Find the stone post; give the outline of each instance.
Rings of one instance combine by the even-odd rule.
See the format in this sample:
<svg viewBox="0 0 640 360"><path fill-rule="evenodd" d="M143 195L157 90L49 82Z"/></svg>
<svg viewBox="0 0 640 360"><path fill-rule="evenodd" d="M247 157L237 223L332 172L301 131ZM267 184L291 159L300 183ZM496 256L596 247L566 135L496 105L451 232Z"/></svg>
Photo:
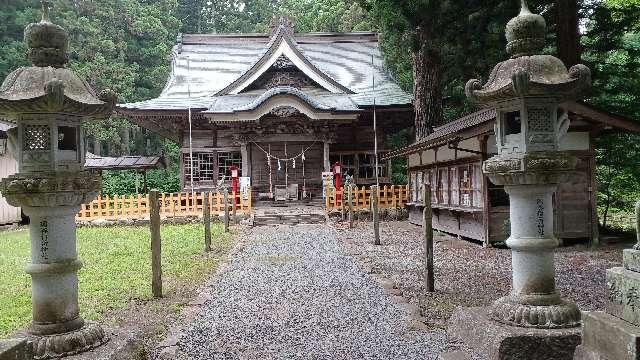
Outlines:
<svg viewBox="0 0 640 360"><path fill-rule="evenodd" d="M605 305L605 311L599 311L587 312L583 314L583 330L582 343L576 350L574 359L579 360L609 359L624 360L640 360L640 248L640 200L636 204L636 229L638 236L638 240L633 249L624 249L623 254L623 266L609 269L606 272L607 299Z"/></svg>

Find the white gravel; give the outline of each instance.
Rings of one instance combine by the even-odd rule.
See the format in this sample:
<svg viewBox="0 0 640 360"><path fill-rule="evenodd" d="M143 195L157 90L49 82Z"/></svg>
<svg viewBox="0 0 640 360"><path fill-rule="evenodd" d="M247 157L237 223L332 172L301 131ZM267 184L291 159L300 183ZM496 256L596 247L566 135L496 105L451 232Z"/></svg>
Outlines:
<svg viewBox="0 0 640 360"><path fill-rule="evenodd" d="M186 331L180 342L180 349L192 359L436 359L447 346L445 331L410 327L411 316L404 306L393 299L372 276L362 270L337 238L337 232L326 225L299 225L292 227L285 226L253 228L249 233L245 248L233 256L216 282L210 289L212 299L206 303L197 319Z"/></svg>

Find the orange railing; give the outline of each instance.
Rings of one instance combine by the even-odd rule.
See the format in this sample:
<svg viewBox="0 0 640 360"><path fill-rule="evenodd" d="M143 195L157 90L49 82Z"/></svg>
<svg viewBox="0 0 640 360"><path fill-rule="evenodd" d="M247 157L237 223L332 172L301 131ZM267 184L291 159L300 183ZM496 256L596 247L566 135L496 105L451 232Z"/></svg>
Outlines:
<svg viewBox="0 0 640 360"><path fill-rule="evenodd" d="M379 187L377 196L379 208L404 208L408 200L409 189L407 185L396 185L394 186L385 186ZM325 208L327 212L333 209L342 209L342 203L347 209L348 205L348 189L343 186L339 192L332 188L327 189L328 196L325 197ZM354 210L367 209L371 208L371 188L353 186L352 201Z"/></svg>
<svg viewBox="0 0 640 360"><path fill-rule="evenodd" d="M128 196L101 196L87 204L83 204L75 219L82 220L107 219L124 219L145 218L149 216L149 199L148 195L137 194ZM203 208L204 192L184 193L159 193L159 200L161 207L160 212L161 216L179 217L184 216L202 215ZM236 203L236 213L250 214L252 209L251 188L245 193L235 193ZM222 214L224 210L224 195L219 192L208 192L209 200L209 207L212 213ZM232 210L234 194L229 194L229 209Z"/></svg>

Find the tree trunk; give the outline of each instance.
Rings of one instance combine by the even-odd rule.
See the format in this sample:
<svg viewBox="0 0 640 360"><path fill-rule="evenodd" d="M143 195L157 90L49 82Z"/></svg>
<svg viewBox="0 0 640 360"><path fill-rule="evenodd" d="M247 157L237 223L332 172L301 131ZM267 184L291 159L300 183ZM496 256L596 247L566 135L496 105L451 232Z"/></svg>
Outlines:
<svg viewBox="0 0 640 360"><path fill-rule="evenodd" d="M438 51L427 31L418 29L419 48L412 53L412 63L414 79L414 100L416 140L419 141L433 132L433 128L441 123L442 113L441 59Z"/></svg>
<svg viewBox="0 0 640 360"><path fill-rule="evenodd" d="M558 56L568 68L581 62L581 56L580 36L579 29L578 0L555 0L556 34L556 40Z"/></svg>

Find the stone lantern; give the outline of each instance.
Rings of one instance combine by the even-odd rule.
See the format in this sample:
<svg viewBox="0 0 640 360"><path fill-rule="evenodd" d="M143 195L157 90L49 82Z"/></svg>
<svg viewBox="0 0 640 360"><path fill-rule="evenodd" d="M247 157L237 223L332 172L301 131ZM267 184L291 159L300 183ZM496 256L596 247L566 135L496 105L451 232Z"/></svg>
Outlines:
<svg viewBox="0 0 640 360"><path fill-rule="evenodd" d="M568 70L557 57L541 54L544 46L546 25L542 16L530 13L526 1L522 0L521 13L506 25L507 51L513 57L496 65L485 86L478 80L470 80L466 87L466 94L473 102L496 109L497 119L495 130L498 154L483 163L483 171L495 184L503 185L510 198L510 236L506 243L512 250L512 290L509 295L497 300L486 314L489 321L505 325L498 333L502 334L501 348L498 352L505 352L505 344L518 345L525 350L527 342L554 349L555 355L540 354L530 350L522 355L521 359L546 358L572 358L554 347L565 346L571 354L579 341L580 312L575 304L561 297L555 286L554 250L560 243L554 235L553 195L558 185L572 175L578 160L568 153L559 151L559 143L568 130L569 120L567 114L558 105L564 101L575 97L591 85L590 69L583 65L577 65ZM553 339L551 346L542 339ZM459 334L463 335L464 331L456 329Z"/></svg>
<svg viewBox="0 0 640 360"><path fill-rule="evenodd" d="M36 359L56 358L89 350L107 341L104 331L98 324L85 321L79 316L77 271L83 266L77 258L75 217L82 203L92 200L100 190L101 182L99 175L84 170L85 154L84 137L81 125L84 121L109 117L115 105L116 95L108 90L96 94L85 81L63 66L67 61L68 35L63 28L48 21L49 4L44 0L42 21L26 26L25 41L28 48L27 55L33 66L22 67L12 72L0 87L0 117L17 125L8 132L10 151L18 162L18 173L2 180L0 190L10 204L21 207L30 220L31 261L25 269L32 276L32 310L33 320L28 329L28 337Z"/></svg>

